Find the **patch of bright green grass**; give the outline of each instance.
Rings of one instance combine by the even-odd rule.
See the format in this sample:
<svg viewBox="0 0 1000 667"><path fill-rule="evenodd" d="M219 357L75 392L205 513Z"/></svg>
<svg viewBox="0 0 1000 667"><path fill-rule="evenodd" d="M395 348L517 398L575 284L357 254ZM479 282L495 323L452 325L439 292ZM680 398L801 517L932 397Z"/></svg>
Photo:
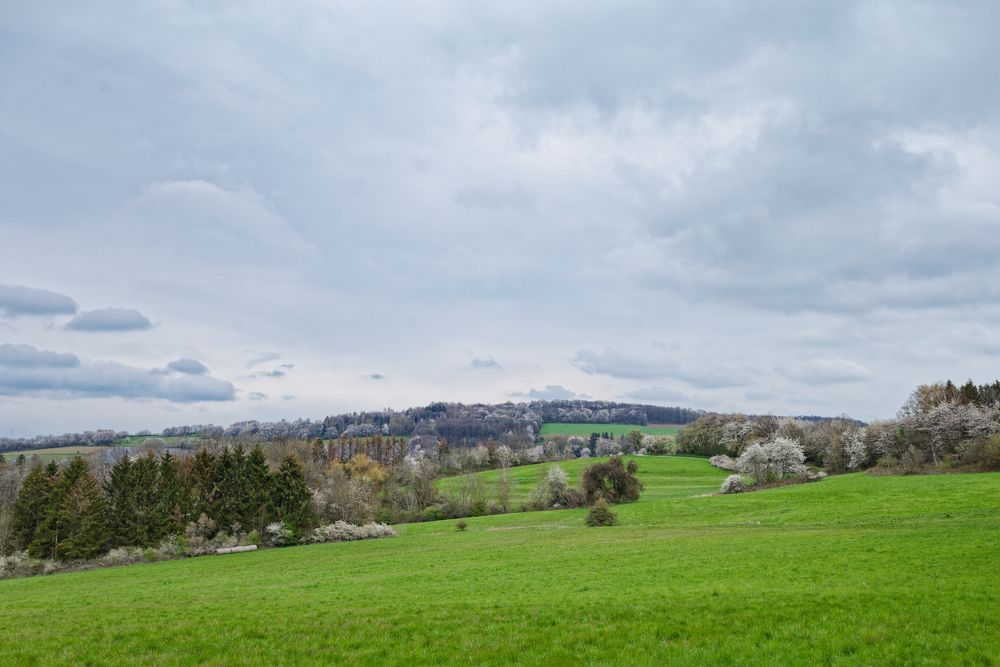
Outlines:
<svg viewBox="0 0 1000 667"><path fill-rule="evenodd" d="M540 436L552 436L556 435L588 437L593 433L608 433L614 436L620 436L636 429L641 430L644 434L655 435L676 435L682 427L678 426L642 426L630 424L602 424L580 423L543 423L540 432Z"/></svg>
<svg viewBox="0 0 1000 667"><path fill-rule="evenodd" d="M635 460L640 469L640 476L646 488L643 494L643 500L688 496L717 491L727 473L707 465L705 459L667 456L650 456L642 457L624 456L623 461ZM605 458L584 458L558 462L513 467L508 469L511 480L511 502L514 507L527 500L537 485L540 477L547 474L549 468L558 465L566 472L571 486L579 487L583 471L595 463L609 460ZM489 470L474 474L483 479L488 502L497 498L497 470ZM461 476L439 479L437 488L445 493L455 490L462 482Z"/></svg>
<svg viewBox="0 0 1000 667"><path fill-rule="evenodd" d="M397 538L263 551L0 582L0 664L411 664L850 665L996 665L1000 651L1000 474L876 477L860 474L837 476L818 482L730 496L672 495L687 477L714 474L705 462L667 458L638 460L648 489L639 503L617 506L620 527L586 528L583 509L470 518L463 533L450 521L401 526Z"/></svg>

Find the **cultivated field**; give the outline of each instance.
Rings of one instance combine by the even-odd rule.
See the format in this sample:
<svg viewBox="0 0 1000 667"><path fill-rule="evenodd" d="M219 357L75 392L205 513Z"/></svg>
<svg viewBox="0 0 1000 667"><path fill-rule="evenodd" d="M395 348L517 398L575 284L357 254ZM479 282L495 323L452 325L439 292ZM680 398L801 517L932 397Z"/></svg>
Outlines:
<svg viewBox="0 0 1000 667"><path fill-rule="evenodd" d="M618 507L622 526L587 529L583 509L469 518L467 532L455 531L455 520L408 525L391 539L279 549L0 582L0 664L246 664L253 663L444 664L795 664L810 665L997 664L1000 639L1000 474L909 476L843 475L812 483L731 496L705 496L722 475L697 458L645 457L638 459L647 490L640 502ZM538 468L519 470L519 489L529 488Z"/></svg>
<svg viewBox="0 0 1000 667"><path fill-rule="evenodd" d="M29 459L33 456L37 456L47 462L51 460L58 460L80 456L85 456L103 451L110 447L95 445L74 445L76 446L47 448L41 449L12 451L3 453L8 460L12 461L22 454Z"/></svg>
<svg viewBox="0 0 1000 667"><path fill-rule="evenodd" d="M540 435L545 436L559 435L588 437L593 433L608 433L615 436L623 435L636 429L641 430L644 434L655 435L676 435L682 427L674 425L652 425L642 426L631 424L603 424L581 423L544 423L541 428Z"/></svg>

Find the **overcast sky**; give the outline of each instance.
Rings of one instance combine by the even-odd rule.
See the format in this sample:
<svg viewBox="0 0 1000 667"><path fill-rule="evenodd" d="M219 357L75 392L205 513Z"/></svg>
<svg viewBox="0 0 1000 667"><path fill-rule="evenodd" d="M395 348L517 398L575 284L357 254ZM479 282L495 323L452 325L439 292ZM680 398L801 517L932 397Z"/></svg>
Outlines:
<svg viewBox="0 0 1000 667"><path fill-rule="evenodd" d="M996 72L1000 3L834 2L700 2L293 3L65 2L13 0L0 4L0 435L26 435L108 427L132 430L178 424L307 417L389 406L576 396L760 413L892 416L916 384L941 379L991 381L1000 375L1000 92Z"/></svg>

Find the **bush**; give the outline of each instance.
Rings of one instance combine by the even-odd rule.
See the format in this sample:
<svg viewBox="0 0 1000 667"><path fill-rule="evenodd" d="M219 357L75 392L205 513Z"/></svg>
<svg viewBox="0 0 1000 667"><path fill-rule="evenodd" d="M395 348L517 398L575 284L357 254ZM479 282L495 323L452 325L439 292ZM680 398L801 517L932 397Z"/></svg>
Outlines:
<svg viewBox="0 0 1000 667"><path fill-rule="evenodd" d="M747 447L736 461L736 467L739 472L752 477L755 485L765 484L793 474L801 474L805 472L804 462L805 456L802 447L797 441L780 436L762 444L753 444Z"/></svg>
<svg viewBox="0 0 1000 667"><path fill-rule="evenodd" d="M465 531L468 525L466 521L462 520L461 520L456 523L456 527L458 531Z"/></svg>
<svg viewBox="0 0 1000 667"><path fill-rule="evenodd" d="M609 504L602 496L590 509L585 519L585 524L592 527L605 526L612 526L617 524L617 514L611 510Z"/></svg>
<svg viewBox="0 0 1000 667"><path fill-rule="evenodd" d="M285 525L283 522L275 522L268 525L265 530L270 544L274 546L288 546L297 543L293 530Z"/></svg>
<svg viewBox="0 0 1000 667"><path fill-rule="evenodd" d="M638 500L640 493L644 487L641 482L636 476L637 466L635 462L631 460L626 466L619 457L613 457L608 462L595 464L584 471L583 478L583 487L587 503L595 503L600 497L611 503L618 503L631 502Z"/></svg>
<svg viewBox="0 0 1000 667"><path fill-rule="evenodd" d="M245 536L239 541L239 546L243 546L258 545L260 542L260 537L259 533L255 529Z"/></svg>
<svg viewBox="0 0 1000 667"><path fill-rule="evenodd" d="M315 529L308 540L313 543L351 541L396 536L396 531L386 524L372 522L359 526L342 521L338 521L332 524L323 525Z"/></svg>
<svg viewBox="0 0 1000 667"><path fill-rule="evenodd" d="M724 494L738 493L747 490L740 474L734 474L729 476L722 482L720 491Z"/></svg>
<svg viewBox="0 0 1000 667"><path fill-rule="evenodd" d="M722 454L712 456L709 460L710 465L725 471L734 471L737 469L735 461L727 455Z"/></svg>
<svg viewBox="0 0 1000 667"><path fill-rule="evenodd" d="M143 560L146 562L156 562L161 557L157 549L151 548L146 548L143 552Z"/></svg>

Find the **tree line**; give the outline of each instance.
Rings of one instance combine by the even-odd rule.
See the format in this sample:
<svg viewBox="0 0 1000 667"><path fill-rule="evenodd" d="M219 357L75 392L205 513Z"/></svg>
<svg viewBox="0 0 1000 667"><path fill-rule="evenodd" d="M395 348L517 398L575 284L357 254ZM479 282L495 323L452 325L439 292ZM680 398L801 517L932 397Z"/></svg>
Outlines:
<svg viewBox="0 0 1000 667"><path fill-rule="evenodd" d="M167 536L182 534L186 526L198 521L213 526L213 532L235 533L253 531L262 534L269 523L279 521L295 533L302 533L315 525L311 494L301 465L294 456L287 455L276 470L271 471L260 445L247 452L241 445L214 453L202 448L192 457L179 459L168 453L119 458L113 465L104 484L99 483L87 461L77 456L62 469L54 463L35 465L26 476L12 508L11 532L16 549L27 550L32 557L62 560L90 559L119 546L142 547L158 545Z"/></svg>

